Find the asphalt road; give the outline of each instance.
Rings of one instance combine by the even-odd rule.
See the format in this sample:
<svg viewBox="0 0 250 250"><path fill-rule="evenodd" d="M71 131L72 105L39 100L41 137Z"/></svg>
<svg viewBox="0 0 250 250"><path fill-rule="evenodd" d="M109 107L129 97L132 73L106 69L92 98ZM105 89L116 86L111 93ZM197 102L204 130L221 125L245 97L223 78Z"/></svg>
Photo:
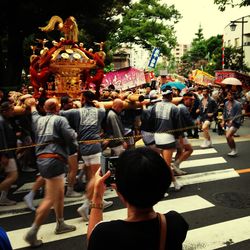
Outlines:
<svg viewBox="0 0 250 250"><path fill-rule="evenodd" d="M233 158L226 155L229 151L224 135L219 137L216 133L211 132L214 148L207 150L201 150L199 147L202 141L202 137L198 140L191 140L194 147L194 153L187 162L184 162L181 166L189 175L179 177L180 182L186 186L179 192L176 192L170 187L169 194L155 209L162 211L175 210L181 213L190 225L190 229L184 245L184 249L192 250L197 249L223 249L246 250L250 249L250 149L250 120L246 119L243 127L239 131L240 137L236 138L239 155ZM18 201L18 205L9 207L0 207L0 224L7 232L11 240L13 249L28 249L26 244L23 240L23 236L30 226L34 218L34 212L30 212L25 206L22 201L23 196L28 192L29 186L34 180L35 174L21 174L17 187L13 189L12 197ZM40 231L38 237L43 239L44 243L41 249L46 250L86 249L86 232L87 224L80 219L76 211L82 202L82 198L76 199L67 199L65 202L65 219L77 226L77 231L59 236L53 233L55 225L55 218L52 212ZM119 200L114 191L109 190L106 199L114 201L114 205L106 210L104 214L104 219L120 218L124 218L125 214L124 206ZM37 205L42 197L37 194L36 199Z"/></svg>

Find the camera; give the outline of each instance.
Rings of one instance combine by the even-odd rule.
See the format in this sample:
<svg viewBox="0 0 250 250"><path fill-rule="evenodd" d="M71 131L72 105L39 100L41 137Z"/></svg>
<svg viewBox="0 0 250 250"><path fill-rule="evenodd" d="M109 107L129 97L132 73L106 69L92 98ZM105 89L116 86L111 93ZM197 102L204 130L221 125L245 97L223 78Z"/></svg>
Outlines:
<svg viewBox="0 0 250 250"><path fill-rule="evenodd" d="M112 174L108 177L109 178L105 180L105 184L108 186L109 186L113 183L115 183L116 179L115 175L116 171L118 156L107 157L105 156L101 156L101 171L103 176L109 169L111 173Z"/></svg>

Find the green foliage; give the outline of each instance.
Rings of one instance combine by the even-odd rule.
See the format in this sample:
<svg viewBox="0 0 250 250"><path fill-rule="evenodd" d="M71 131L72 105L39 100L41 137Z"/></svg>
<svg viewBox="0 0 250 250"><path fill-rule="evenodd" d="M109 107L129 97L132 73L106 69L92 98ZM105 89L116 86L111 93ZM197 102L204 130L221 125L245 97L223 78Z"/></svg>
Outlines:
<svg viewBox="0 0 250 250"><path fill-rule="evenodd" d="M225 68L228 69L236 70L246 72L250 72L250 68L247 67L246 64L243 64L243 68L242 69L241 63L242 57L242 53L241 48L230 47L226 47L225 50L225 55L224 60L225 64ZM244 60L244 57L243 58Z"/></svg>
<svg viewBox="0 0 250 250"><path fill-rule="evenodd" d="M41 39L45 38L49 40L55 39L58 40L61 36L60 32L56 31L47 34L39 30L38 27L45 26L47 21L54 15L58 15L64 20L71 15L76 18L80 32L79 40L84 42L85 46L89 48L93 46L94 42L106 41L110 33L116 31L120 22L112 17L121 14L124 10L124 6L128 6L131 0L105 0L101 1L97 0L77 0L71 4L56 0L51 1L47 0L40 1L36 0L14 1L1 0L0 17L1 24L0 29L0 36L1 34L0 44L4 45L0 50L7 51L4 55L0 53L0 82L8 84L16 85L20 84L21 72L23 68L27 68L29 64L29 56L31 55L30 44L34 45L35 41L32 42L31 37ZM7 39L7 43L2 42ZM48 42L47 46L52 46Z"/></svg>
<svg viewBox="0 0 250 250"><path fill-rule="evenodd" d="M178 73L183 75L187 77L189 72L197 68L205 71L213 75L216 69L221 69L222 61L222 35L213 36L206 40L204 38L201 26L200 25L198 31L195 35L197 36L192 41L190 50L185 53L181 60L181 62L178 68Z"/></svg>
<svg viewBox="0 0 250 250"><path fill-rule="evenodd" d="M160 4L160 0L141 0L135 3L130 6L130 8L126 8L122 17L122 21L116 33L111 36L111 40L114 44L113 48L114 47L122 43L127 43L140 45L141 47L150 51L155 47L160 48L162 54L166 56L170 56L171 49L176 45L176 38L174 28L174 24L178 22L178 21L181 16L177 10L175 9L173 5L169 6L165 4Z"/></svg>
<svg viewBox="0 0 250 250"><path fill-rule="evenodd" d="M233 0L214 0L214 3L219 6L218 7L220 11L225 11L226 7L226 6L231 5L229 6L233 7L240 6L238 7L249 6L250 4L250 0L242 0L238 3L237 3Z"/></svg>
<svg viewBox="0 0 250 250"><path fill-rule="evenodd" d="M195 46L196 43L200 43L200 42L204 41L203 29L202 28L200 24L199 27L197 34L196 32L195 34L196 36L193 40L191 45L194 46Z"/></svg>

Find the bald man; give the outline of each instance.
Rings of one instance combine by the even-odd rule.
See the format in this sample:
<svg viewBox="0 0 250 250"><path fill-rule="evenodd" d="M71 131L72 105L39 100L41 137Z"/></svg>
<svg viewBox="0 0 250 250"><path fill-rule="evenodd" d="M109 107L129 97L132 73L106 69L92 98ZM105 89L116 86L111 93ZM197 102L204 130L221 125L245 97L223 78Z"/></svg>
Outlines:
<svg viewBox="0 0 250 250"><path fill-rule="evenodd" d="M64 221L63 215L64 205L64 184L65 170L67 166L67 162L68 156L76 153L78 148L77 140L75 131L70 127L66 118L58 115L59 109L59 104L57 99L51 98L45 102L44 107L46 114L45 116L40 116L36 109L36 102L34 98L30 98L25 102L27 106L30 106L32 114L32 124L35 135L37 163L41 176L45 179L45 196L43 200L36 211L35 219L30 229L25 236L25 241L33 247L37 247L41 245L42 241L37 239L37 233L44 220L46 219L52 207L54 208L56 216L57 224L55 230L55 234L60 234L76 230L76 227L72 225L67 225Z"/></svg>
<svg viewBox="0 0 250 250"><path fill-rule="evenodd" d="M105 134L105 138L112 138L115 140L108 140L103 142L103 146L104 148L109 147L111 148L111 154L117 156L118 156L127 148L127 144L123 138L124 136L124 128L121 119L119 115L123 109L124 105L122 100L118 98L116 98L113 102L112 108L109 111L106 118L106 126L105 124L106 129Z"/></svg>

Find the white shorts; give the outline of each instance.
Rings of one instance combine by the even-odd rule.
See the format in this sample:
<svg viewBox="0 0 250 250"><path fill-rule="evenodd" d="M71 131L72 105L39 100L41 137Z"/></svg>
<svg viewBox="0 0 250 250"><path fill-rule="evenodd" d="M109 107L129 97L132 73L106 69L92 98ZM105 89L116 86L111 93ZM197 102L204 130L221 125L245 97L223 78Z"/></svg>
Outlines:
<svg viewBox="0 0 250 250"><path fill-rule="evenodd" d="M14 158L10 158L7 165L6 166L2 166L0 167L4 168L4 172L9 173L9 172L13 172L17 171L17 167L16 160Z"/></svg>
<svg viewBox="0 0 250 250"><path fill-rule="evenodd" d="M156 133L154 134L155 142L156 146L163 149L174 148L176 148L176 140L174 136L174 135L166 133Z"/></svg>
<svg viewBox="0 0 250 250"><path fill-rule="evenodd" d="M84 156L82 156L82 158L86 166L97 165L97 164L101 164L101 152L95 154Z"/></svg>

